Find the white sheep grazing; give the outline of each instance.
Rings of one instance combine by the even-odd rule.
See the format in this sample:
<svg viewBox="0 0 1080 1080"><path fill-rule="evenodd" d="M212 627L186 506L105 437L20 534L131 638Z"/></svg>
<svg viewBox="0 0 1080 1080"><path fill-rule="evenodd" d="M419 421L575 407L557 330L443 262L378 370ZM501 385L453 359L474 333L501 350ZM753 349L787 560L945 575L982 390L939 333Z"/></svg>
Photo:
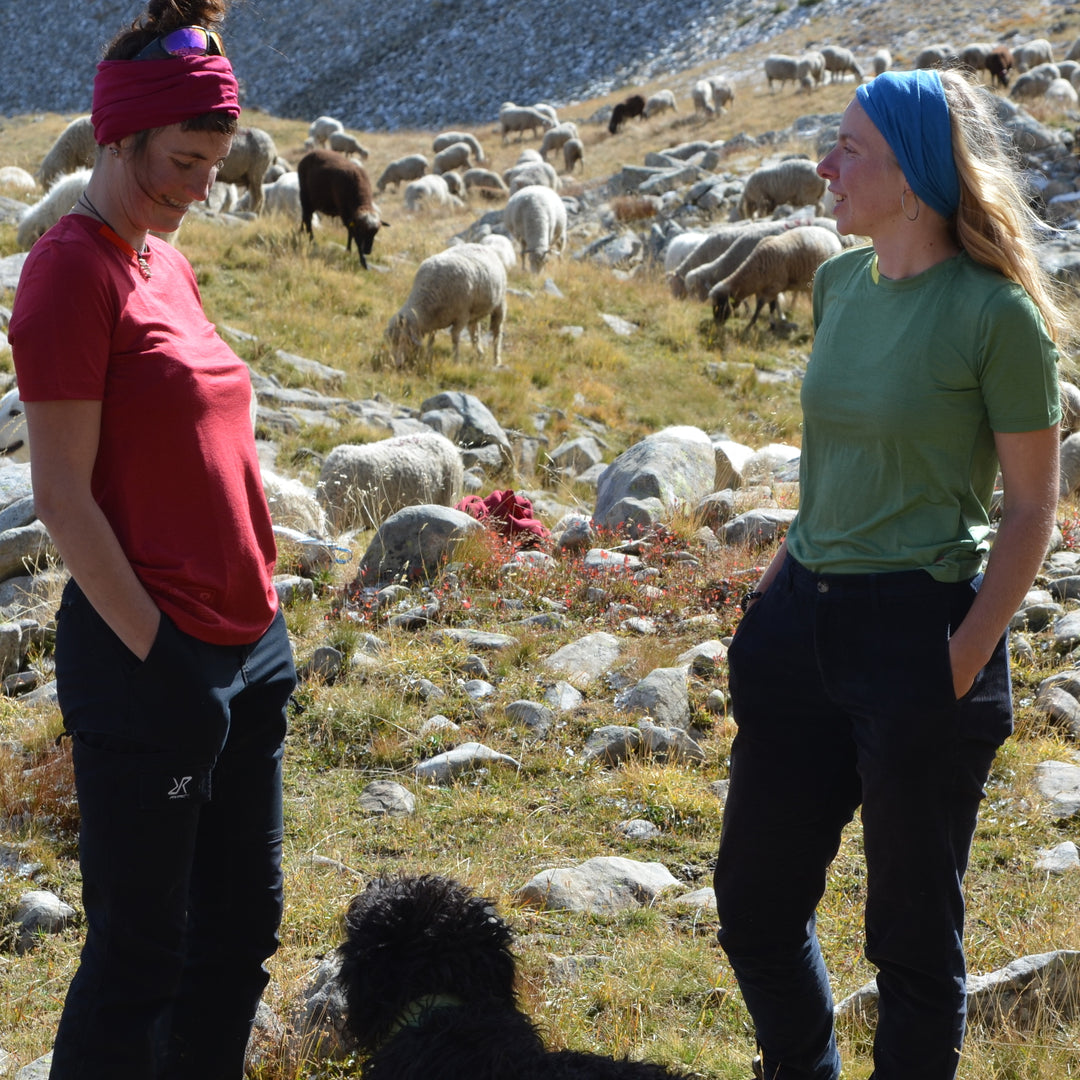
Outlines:
<svg viewBox="0 0 1080 1080"><path fill-rule="evenodd" d="M863 72L850 49L838 46L824 45L819 50L825 61L825 69L829 75L829 82L839 79L841 80L850 72L858 83L863 77Z"/></svg>
<svg viewBox="0 0 1080 1080"><path fill-rule="evenodd" d="M691 97L694 105L695 113L704 113L712 116L716 110L713 97L712 83L705 78L696 82L692 88Z"/></svg>
<svg viewBox="0 0 1080 1080"><path fill-rule="evenodd" d="M18 166L2 166L0 170L0 188L6 188L26 192L35 191L38 185L34 178L30 173Z"/></svg>
<svg viewBox="0 0 1080 1080"><path fill-rule="evenodd" d="M428 362L433 354L434 335L437 330L450 328L454 362L458 361L461 332L467 327L478 356L483 356L478 333L480 321L490 316L490 329L493 340L493 358L496 366L501 365L501 340L506 301L506 267L502 257L493 246L473 243L458 245L426 258L417 269L409 296L399 310L390 320L385 334L396 362L400 365L417 355L426 336Z"/></svg>
<svg viewBox="0 0 1080 1080"><path fill-rule="evenodd" d="M1009 91L1009 97L1015 100L1028 99L1045 95L1056 80L1061 78L1060 71L1055 63L1042 63L1026 71L1015 80Z"/></svg>
<svg viewBox="0 0 1080 1080"><path fill-rule="evenodd" d="M499 110L499 124L503 145L507 142L509 133L518 132L518 142L523 138L526 131L530 131L534 136L540 131L545 131L556 126L556 122L551 116L532 107L514 105L506 102Z"/></svg>
<svg viewBox="0 0 1080 1080"><path fill-rule="evenodd" d="M722 325L730 316L734 307L751 295L756 296L756 308L747 327L753 326L763 306L769 302L771 310L778 312L779 293L794 291L809 292L816 269L828 258L841 250L840 238L833 231L817 226L804 226L761 239L737 268L712 288L708 295L713 307L714 320Z"/></svg>
<svg viewBox="0 0 1080 1080"><path fill-rule="evenodd" d="M892 55L889 49L884 47L876 50L871 59L871 64L875 76L882 74L891 69L893 60Z"/></svg>
<svg viewBox="0 0 1080 1080"><path fill-rule="evenodd" d="M539 154L542 160L546 161L548 153L562 149L566 142L573 138L579 138L577 126L571 122L564 122L544 133L539 150Z"/></svg>
<svg viewBox="0 0 1080 1080"><path fill-rule="evenodd" d="M569 174L573 172L579 162L582 166L582 170L584 170L584 146L582 142L579 138L572 138L563 145L564 171Z"/></svg>
<svg viewBox="0 0 1080 1080"><path fill-rule="evenodd" d="M334 131L329 134L329 148L347 156L355 155L365 161L369 156L369 151L353 136L343 131Z"/></svg>
<svg viewBox="0 0 1080 1080"><path fill-rule="evenodd" d="M402 435L366 444L342 444L333 448L324 461L316 490L318 499L325 507L333 529L342 530L359 525L365 528L375 528L391 514L404 507L423 504L453 505L460 497L463 486L463 468L461 455L456 446L442 434L433 431Z"/></svg>
<svg viewBox="0 0 1080 1080"><path fill-rule="evenodd" d="M644 109L644 117L648 119L668 110L677 111L677 105L674 94L671 90L661 90L647 98Z"/></svg>
<svg viewBox="0 0 1080 1080"><path fill-rule="evenodd" d="M388 184L393 184L396 191L401 183L418 179L426 173L428 166L427 158L420 154L413 154L398 159L389 163L380 176L376 183L377 190L382 193Z"/></svg>
<svg viewBox="0 0 1080 1080"><path fill-rule="evenodd" d="M769 215L778 205L789 204L795 207L814 206L815 212L820 214L826 182L817 172L815 163L804 158L792 158L754 170L745 181L740 207L742 218L752 218L758 214Z"/></svg>
<svg viewBox="0 0 1080 1080"><path fill-rule="evenodd" d="M467 169L471 166L469 146L463 142L456 142L438 152L435 156L432 163L432 171L437 174L441 174L459 168Z"/></svg>
<svg viewBox="0 0 1080 1080"><path fill-rule="evenodd" d="M58 176L93 167L98 149L94 136L92 123L89 115L73 119L59 135L45 156L36 173L36 178L42 188L49 189Z"/></svg>
<svg viewBox="0 0 1080 1080"><path fill-rule="evenodd" d="M820 51L812 50L802 54L797 60L796 75L801 87L806 90L811 90L823 82L826 68L824 55Z"/></svg>
<svg viewBox="0 0 1080 1080"><path fill-rule="evenodd" d="M456 143L466 143L477 162L484 163L487 159L479 142L471 133L456 131L446 131L436 136L433 142L433 151L437 153Z"/></svg>
<svg viewBox="0 0 1080 1080"><path fill-rule="evenodd" d="M716 259L698 266L686 273L684 279L686 296L692 300L704 301L708 298L713 287L737 269L757 245L769 235L778 235L786 229L769 230L746 230Z"/></svg>
<svg viewBox="0 0 1080 1080"><path fill-rule="evenodd" d="M461 197L465 192L462 175L452 170L444 173L440 174L447 186L448 190L452 196Z"/></svg>
<svg viewBox="0 0 1080 1080"><path fill-rule="evenodd" d="M447 183L443 176L436 174L429 174L409 183L404 191L404 203L407 210L414 212L422 210L431 210L454 206L454 198L451 194Z"/></svg>
<svg viewBox="0 0 1080 1080"><path fill-rule="evenodd" d="M925 47L917 54L914 65L915 69L927 69L942 66L951 56L955 55L955 51L951 45L946 43L937 43Z"/></svg>
<svg viewBox="0 0 1080 1080"><path fill-rule="evenodd" d="M523 258L527 254L530 270L536 274L542 269L550 252L560 255L565 248L567 227L566 207L559 195L547 186L533 185L523 188L510 196L504 212L504 226L518 245Z"/></svg>
<svg viewBox="0 0 1080 1080"><path fill-rule="evenodd" d="M707 233L695 231L687 231L676 235L668 243L664 249L663 257L664 273L670 273L702 242L706 239Z"/></svg>
<svg viewBox="0 0 1080 1080"><path fill-rule="evenodd" d="M490 233L485 236L479 242L485 246L491 247L499 256L507 270L515 268L518 261L513 242L509 237L501 233Z"/></svg>
<svg viewBox="0 0 1080 1080"><path fill-rule="evenodd" d="M332 117L326 116L319 116L309 126L308 135L313 146L327 147L332 133L344 133L344 126L342 122Z"/></svg>
<svg viewBox="0 0 1080 1080"><path fill-rule="evenodd" d="M711 76L706 80L711 88L714 108L721 109L734 103L735 93L733 84L721 76Z"/></svg>
<svg viewBox="0 0 1080 1080"><path fill-rule="evenodd" d="M774 81L779 81L781 90L787 81L798 81L798 60L793 56L782 54L769 54L764 61L764 69L770 91L772 91Z"/></svg>
<svg viewBox="0 0 1080 1080"><path fill-rule="evenodd" d="M527 162L513 166L504 172L503 178L511 195L527 186L540 185L548 187L555 191L560 189L561 183L554 167L549 163L542 161L538 162Z"/></svg>
<svg viewBox="0 0 1080 1080"><path fill-rule="evenodd" d="M263 189L264 204L263 209L264 214L279 214L292 219L298 226L302 221L302 212L299 194L299 174L295 172L287 172ZM317 217L313 214L313 224L317 224Z"/></svg>
<svg viewBox="0 0 1080 1080"><path fill-rule="evenodd" d="M261 471L262 485L274 525L292 529L314 536L326 536L328 531L326 511L319 502L314 492L298 479L282 476L264 467Z"/></svg>
<svg viewBox="0 0 1080 1080"><path fill-rule="evenodd" d="M547 103L539 102L532 106L535 110L549 117L552 121L554 125L558 125L560 121L555 107Z"/></svg>
<svg viewBox="0 0 1080 1080"><path fill-rule="evenodd" d="M1053 46L1046 38L1037 38L1012 49L1014 63L1017 71L1022 73L1042 64L1053 63Z"/></svg>
<svg viewBox="0 0 1080 1080"><path fill-rule="evenodd" d="M279 156L271 134L262 129L253 127L240 127L234 135L230 149L222 165L218 170L217 179L225 183L243 184L249 190L251 209L257 214L261 212L263 203L263 185L267 170L277 162Z"/></svg>
<svg viewBox="0 0 1080 1080"><path fill-rule="evenodd" d="M20 250L27 250L50 228L72 209L89 182L91 170L82 169L73 173L62 175L53 183L44 197L23 212L17 225L16 242Z"/></svg>
<svg viewBox="0 0 1080 1080"><path fill-rule="evenodd" d="M478 187L484 194L491 196L508 194L508 188L499 174L487 169L471 168L464 173L462 178L466 192Z"/></svg>

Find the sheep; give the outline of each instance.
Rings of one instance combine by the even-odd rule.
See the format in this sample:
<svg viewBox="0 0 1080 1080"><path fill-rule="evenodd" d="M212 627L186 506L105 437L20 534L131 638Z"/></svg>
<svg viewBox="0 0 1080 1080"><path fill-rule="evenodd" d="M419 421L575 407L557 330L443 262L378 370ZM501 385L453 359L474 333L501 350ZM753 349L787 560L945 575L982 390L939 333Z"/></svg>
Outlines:
<svg viewBox="0 0 1080 1080"><path fill-rule="evenodd" d="M735 94L734 87L728 80L720 76L712 76L707 79L711 89L714 108L719 109L734 103Z"/></svg>
<svg viewBox="0 0 1080 1080"><path fill-rule="evenodd" d="M1013 84L1009 92L1010 98L1017 100L1037 97L1045 95L1053 82L1061 77L1057 65L1052 63L1042 63L1022 73Z"/></svg>
<svg viewBox="0 0 1080 1080"><path fill-rule="evenodd" d="M708 115L714 115L716 110L714 102L712 84L708 79L697 80L692 88L691 95L695 113L704 113Z"/></svg>
<svg viewBox="0 0 1080 1080"><path fill-rule="evenodd" d="M648 97L645 103L643 113L644 118L648 119L668 110L677 111L677 105L674 94L671 90L662 90Z"/></svg>
<svg viewBox="0 0 1080 1080"><path fill-rule="evenodd" d="M1067 60L1075 60L1080 61L1080 38L1077 38L1068 49L1065 58Z"/></svg>
<svg viewBox="0 0 1080 1080"><path fill-rule="evenodd" d="M406 209L413 212L460 205L460 201L451 194L446 180L439 174L429 174L409 183L405 188L404 201Z"/></svg>
<svg viewBox="0 0 1080 1080"><path fill-rule="evenodd" d="M641 94L634 94L616 104L612 111L608 127L609 133L613 135L617 133L625 121L634 117L641 117L644 113L646 101Z"/></svg>
<svg viewBox="0 0 1080 1080"><path fill-rule="evenodd" d="M273 183L285 174L294 171L290 163L285 159L279 156L268 168L263 179L264 186Z"/></svg>
<svg viewBox="0 0 1080 1080"><path fill-rule="evenodd" d="M320 116L311 123L308 130L308 135L312 146L319 146L325 148L329 145L330 134L344 132L344 126L342 122L332 117L326 116Z"/></svg>
<svg viewBox="0 0 1080 1080"><path fill-rule="evenodd" d="M491 248L497 253L507 270L513 269L517 264L517 256L513 242L509 237L501 233L489 233L478 242Z"/></svg>
<svg viewBox="0 0 1080 1080"><path fill-rule="evenodd" d="M64 215L72 209L89 182L91 170L81 169L73 173L61 175L38 202L28 207L20 216L16 234L16 242L20 250L27 250Z"/></svg>
<svg viewBox="0 0 1080 1080"><path fill-rule="evenodd" d="M803 226L761 240L735 270L711 289L708 296L712 306L716 323L722 325L730 316L734 306L751 295L755 295L757 303L748 327L753 326L763 306L769 302L771 310L778 310L779 293L790 291L809 291L816 268L828 258L842 249L839 237L829 229L816 226Z"/></svg>
<svg viewBox="0 0 1080 1080"><path fill-rule="evenodd" d="M889 49L884 47L877 50L873 55L871 59L871 63L873 70L875 76L882 74L892 68L892 55Z"/></svg>
<svg viewBox="0 0 1080 1080"><path fill-rule="evenodd" d="M1050 42L1044 38L1037 38L1012 49L1015 66L1017 71L1023 73L1038 65L1053 63L1053 48Z"/></svg>
<svg viewBox="0 0 1080 1080"><path fill-rule="evenodd" d="M1045 93L1046 100L1062 110L1075 108L1080 100L1072 83L1065 78L1059 77L1051 82Z"/></svg>
<svg viewBox="0 0 1080 1080"><path fill-rule="evenodd" d="M302 220L299 186L299 175L295 172L288 172L263 188L263 215L279 214L289 217L299 224ZM318 222L313 215L313 224Z"/></svg>
<svg viewBox="0 0 1080 1080"><path fill-rule="evenodd" d="M688 255L702 242L706 239L707 233L696 231L686 231L676 235L669 240L663 251L663 259L664 271L668 274L672 273L681 262Z"/></svg>
<svg viewBox="0 0 1080 1080"><path fill-rule="evenodd" d="M541 158L546 161L548 153L555 150L560 150L566 142L573 138L578 138L578 130L575 124L568 121L546 131L542 139L539 151Z"/></svg>
<svg viewBox="0 0 1080 1080"><path fill-rule="evenodd" d="M340 218L347 229L347 252L355 239L361 266L367 270L366 256L371 252L374 238L380 227L386 225L373 201L370 177L360 165L330 150L313 150L303 156L297 166L302 220L302 226L313 240L311 221L314 212Z"/></svg>
<svg viewBox="0 0 1080 1080"><path fill-rule="evenodd" d="M91 168L95 161L98 147L94 137L92 124L89 115L73 119L59 135L45 156L35 175L38 182L43 188L49 189L57 177L84 168Z"/></svg>
<svg viewBox="0 0 1080 1080"><path fill-rule="evenodd" d="M1008 87L1010 76L1014 66L1014 58L1010 49L1002 44L994 47L988 55L985 62L985 69L990 75L991 83L996 84L1004 90Z"/></svg>
<svg viewBox="0 0 1080 1080"><path fill-rule="evenodd" d="M478 140L471 133L456 131L448 131L438 134L433 141L433 151L437 153L456 143L465 143L470 149L477 162L485 163L487 159Z"/></svg>
<svg viewBox="0 0 1080 1080"><path fill-rule="evenodd" d="M335 151L349 156L356 155L365 161L369 156L369 151L363 146L351 135L343 131L330 132L329 139L329 148Z"/></svg>
<svg viewBox="0 0 1080 1080"><path fill-rule="evenodd" d="M684 281L686 297L698 301L706 300L712 288L735 270L758 244L769 235L778 235L787 229L764 230L745 230L720 256L689 271L685 276Z"/></svg>
<svg viewBox="0 0 1080 1080"><path fill-rule="evenodd" d="M398 365L415 356L427 337L427 358L430 363L435 331L449 327L453 344L453 360L458 361L461 332L467 327L477 355L483 356L478 334L479 322L490 316L494 365L501 365L502 323L505 315L507 278L504 258L493 246L466 242L426 258L417 269L408 298L389 322L385 334Z"/></svg>
<svg viewBox="0 0 1080 1080"><path fill-rule="evenodd" d="M315 494L325 508L333 528L341 530L359 525L368 528L375 528L392 513L407 506L424 504L453 505L460 497L463 486L463 468L461 455L456 446L442 434L433 431L406 434L366 444L339 444L325 457Z"/></svg>
<svg viewBox="0 0 1080 1080"><path fill-rule="evenodd" d="M988 42L974 42L962 47L958 54L959 64L976 74L985 70L986 60L993 48L993 44Z"/></svg>
<svg viewBox="0 0 1080 1080"><path fill-rule="evenodd" d="M528 186L539 185L558 191L561 185L558 175L554 167L550 163L542 162L527 162L513 166L504 172L503 179L507 184L510 195Z"/></svg>
<svg viewBox="0 0 1080 1080"><path fill-rule="evenodd" d="M535 110L549 117L556 126L560 123L555 107L547 103L539 102L532 106Z"/></svg>
<svg viewBox="0 0 1080 1080"><path fill-rule="evenodd" d="M0 186L21 191L28 192L36 190L37 184L34 178L30 173L18 166L2 166L0 170Z"/></svg>
<svg viewBox="0 0 1080 1080"><path fill-rule="evenodd" d="M675 298L684 298L687 294L686 279L693 270L717 259L725 253L732 244L748 234L761 238L808 224L829 228L835 232L835 220L824 218L809 219L800 217L796 219L774 219L736 222L721 226L708 234L702 242L695 246L668 276L670 289Z"/></svg>
<svg viewBox="0 0 1080 1080"><path fill-rule="evenodd" d="M521 165L519 164L542 162L543 158L537 149L529 148L523 148L519 154L516 164Z"/></svg>
<svg viewBox="0 0 1080 1080"><path fill-rule="evenodd" d="M462 176L455 171L452 170L441 174L451 196L459 197L464 194L464 185Z"/></svg>
<svg viewBox="0 0 1080 1080"><path fill-rule="evenodd" d="M770 92L772 91L774 80L779 80L781 90L787 81L795 82L798 78L798 61L795 57L784 54L771 54L765 57L764 69Z"/></svg>
<svg viewBox="0 0 1080 1080"><path fill-rule="evenodd" d="M469 146L463 142L456 142L436 153L432 163L432 171L436 174L441 174L460 167L468 168L471 164Z"/></svg>
<svg viewBox="0 0 1080 1080"><path fill-rule="evenodd" d="M564 171L572 174L577 164L581 163L584 172L584 147L582 141L578 138L572 138L565 143L563 147L564 163Z"/></svg>
<svg viewBox="0 0 1080 1080"><path fill-rule="evenodd" d="M742 218L752 218L758 214L768 215L778 206L786 203L798 207L812 204L820 214L825 187L825 180L817 174L815 162L800 158L789 158L772 165L759 167L748 176L744 185L740 208Z"/></svg>
<svg viewBox="0 0 1080 1080"><path fill-rule="evenodd" d="M917 69L927 69L941 66L949 60L955 53L951 45L944 43L938 43L924 47L917 55L913 66Z"/></svg>
<svg viewBox="0 0 1080 1080"><path fill-rule="evenodd" d="M502 105L499 114L499 124L504 146L511 132L518 132L518 141L524 138L525 131L529 131L535 136L538 131L545 131L556 126L556 121L544 112L531 107L515 105L509 102Z"/></svg>
<svg viewBox="0 0 1080 1080"><path fill-rule="evenodd" d="M797 78L803 89L812 90L815 85L819 85L823 82L826 68L825 58L820 51L812 50L801 55L797 60L796 71Z"/></svg>
<svg viewBox="0 0 1080 1080"><path fill-rule="evenodd" d="M857 82L862 80L863 72L850 49L835 46L825 45L819 50L825 61L825 69L829 74L829 82L840 79L850 72Z"/></svg>
<svg viewBox="0 0 1080 1080"><path fill-rule="evenodd" d="M399 189L401 183L418 179L426 173L428 166L428 159L420 154L413 154L398 159L389 163L380 176L376 183L377 192L382 193L388 184L394 184L395 191Z"/></svg>
<svg viewBox="0 0 1080 1080"><path fill-rule="evenodd" d="M470 168L462 176L465 191L468 192L474 188L479 189L483 194L491 196L508 194L508 188L500 175L488 169Z"/></svg>
<svg viewBox="0 0 1080 1080"><path fill-rule="evenodd" d="M276 146L270 134L258 127L239 128L233 139L230 150L217 174L217 179L224 183L242 184L247 187L251 197L251 208L256 214L261 211L263 203L262 187L265 174L278 157Z"/></svg>
<svg viewBox="0 0 1080 1080"><path fill-rule="evenodd" d="M504 225L512 238L518 245L523 257L527 255L531 271L537 273L542 269L549 253L553 250L560 255L565 247L567 226L566 207L559 195L547 186L528 186L510 196L504 212Z"/></svg>

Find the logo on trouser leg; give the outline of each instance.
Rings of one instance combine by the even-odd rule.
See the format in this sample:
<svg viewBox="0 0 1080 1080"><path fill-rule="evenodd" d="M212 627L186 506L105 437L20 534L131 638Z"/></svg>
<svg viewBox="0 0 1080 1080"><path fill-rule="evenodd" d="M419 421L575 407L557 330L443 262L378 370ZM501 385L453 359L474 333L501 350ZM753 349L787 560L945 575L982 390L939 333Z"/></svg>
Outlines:
<svg viewBox="0 0 1080 1080"><path fill-rule="evenodd" d="M190 794L188 790L188 786L193 778L192 776L184 776L179 778L173 777L173 785L167 794L169 799L184 799L189 798Z"/></svg>

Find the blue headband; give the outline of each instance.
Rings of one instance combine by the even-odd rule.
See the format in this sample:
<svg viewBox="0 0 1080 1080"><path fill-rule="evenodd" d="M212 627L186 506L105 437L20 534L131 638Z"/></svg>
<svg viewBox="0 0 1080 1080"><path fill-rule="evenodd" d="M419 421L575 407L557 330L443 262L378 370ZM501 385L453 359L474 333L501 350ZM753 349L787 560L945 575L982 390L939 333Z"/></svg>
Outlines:
<svg viewBox="0 0 1080 1080"><path fill-rule="evenodd" d="M896 156L901 169L916 195L945 218L952 217L960 204L960 185L953 154L949 109L940 77L936 70L920 70L884 73L856 89L857 99Z"/></svg>

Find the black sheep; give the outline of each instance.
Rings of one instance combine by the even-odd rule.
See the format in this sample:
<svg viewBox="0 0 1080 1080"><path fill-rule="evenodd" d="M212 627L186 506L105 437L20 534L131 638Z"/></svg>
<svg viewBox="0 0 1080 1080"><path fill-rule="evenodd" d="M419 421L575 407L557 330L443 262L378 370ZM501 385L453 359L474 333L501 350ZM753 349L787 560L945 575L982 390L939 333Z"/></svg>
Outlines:
<svg viewBox="0 0 1080 1080"><path fill-rule="evenodd" d="M645 109L645 98L638 93L630 96L614 106L609 123L609 132L615 135L625 121L633 117L642 117Z"/></svg>
<svg viewBox="0 0 1080 1080"><path fill-rule="evenodd" d="M1011 51L1007 46L998 45L987 56L985 64L986 69L990 74L992 83L996 82L1002 89L1007 88L1014 61Z"/></svg>
<svg viewBox="0 0 1080 1080"><path fill-rule="evenodd" d="M334 151L315 149L306 154L297 165L303 228L313 237L311 219L314 212L340 218L346 226L348 237L347 252L355 238L361 266L367 268L366 256L371 253L373 240L380 227L389 223L381 221L378 209L373 202L371 181L365 170L353 161Z"/></svg>

